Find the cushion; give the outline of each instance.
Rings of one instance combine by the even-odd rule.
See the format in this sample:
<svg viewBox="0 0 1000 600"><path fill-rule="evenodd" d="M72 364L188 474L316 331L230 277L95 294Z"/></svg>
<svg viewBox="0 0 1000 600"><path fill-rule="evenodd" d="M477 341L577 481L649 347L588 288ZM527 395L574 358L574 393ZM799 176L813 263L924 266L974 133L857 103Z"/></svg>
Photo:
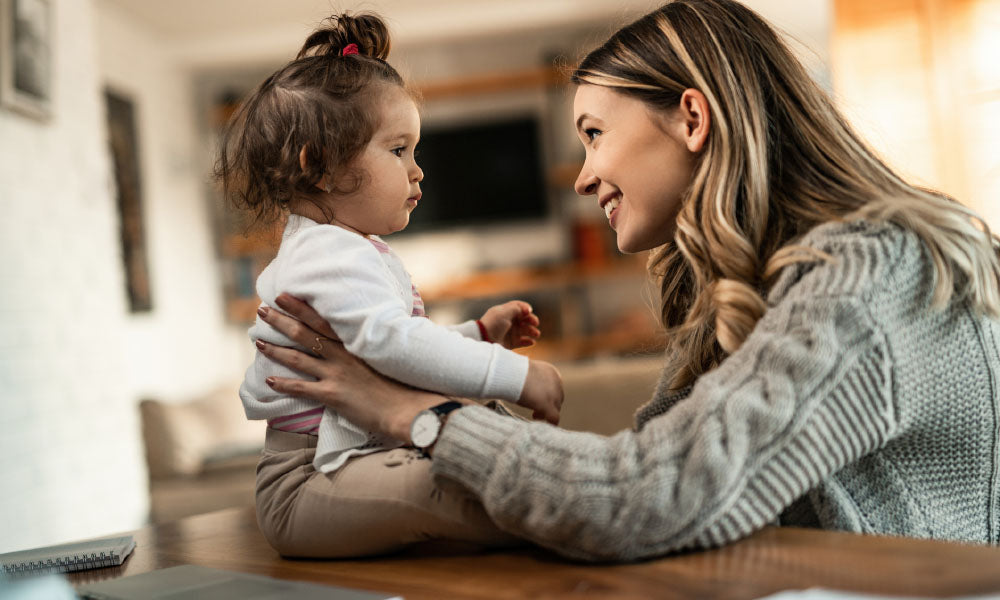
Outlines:
<svg viewBox="0 0 1000 600"><path fill-rule="evenodd" d="M237 456L258 453L263 445L265 422L246 420L237 392L238 385L229 385L189 401L171 403L148 399L140 402L140 414L150 477L154 479L198 475L207 465Z"/></svg>

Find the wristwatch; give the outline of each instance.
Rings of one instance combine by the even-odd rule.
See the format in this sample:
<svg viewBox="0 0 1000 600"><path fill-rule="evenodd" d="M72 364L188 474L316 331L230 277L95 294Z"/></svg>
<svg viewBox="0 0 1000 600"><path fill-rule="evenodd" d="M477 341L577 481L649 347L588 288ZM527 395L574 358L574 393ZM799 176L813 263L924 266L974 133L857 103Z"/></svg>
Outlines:
<svg viewBox="0 0 1000 600"><path fill-rule="evenodd" d="M410 437L413 444L425 456L430 456L427 450L435 444L438 438L446 417L449 413L463 406L459 401L447 401L429 409L423 410L417 414L411 424Z"/></svg>

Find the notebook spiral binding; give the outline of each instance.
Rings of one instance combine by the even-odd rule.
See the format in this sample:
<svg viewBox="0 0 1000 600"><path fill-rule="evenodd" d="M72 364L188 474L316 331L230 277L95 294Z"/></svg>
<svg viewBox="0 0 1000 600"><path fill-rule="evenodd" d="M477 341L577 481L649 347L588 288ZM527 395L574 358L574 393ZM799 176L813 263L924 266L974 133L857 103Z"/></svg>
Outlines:
<svg viewBox="0 0 1000 600"><path fill-rule="evenodd" d="M88 554L76 555L36 561L26 561L5 565L0 565L0 574L14 576L28 574L37 575L49 573L61 573L120 565L123 558L119 553L113 551Z"/></svg>

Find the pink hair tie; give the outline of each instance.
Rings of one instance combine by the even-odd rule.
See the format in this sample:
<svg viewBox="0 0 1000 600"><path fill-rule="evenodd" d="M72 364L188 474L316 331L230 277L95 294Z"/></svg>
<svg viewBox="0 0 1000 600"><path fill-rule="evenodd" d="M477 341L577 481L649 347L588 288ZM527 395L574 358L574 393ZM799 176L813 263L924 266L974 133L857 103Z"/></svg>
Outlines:
<svg viewBox="0 0 1000 600"><path fill-rule="evenodd" d="M350 43L343 48L341 52L341 56L355 55L359 53L359 49L357 43Z"/></svg>

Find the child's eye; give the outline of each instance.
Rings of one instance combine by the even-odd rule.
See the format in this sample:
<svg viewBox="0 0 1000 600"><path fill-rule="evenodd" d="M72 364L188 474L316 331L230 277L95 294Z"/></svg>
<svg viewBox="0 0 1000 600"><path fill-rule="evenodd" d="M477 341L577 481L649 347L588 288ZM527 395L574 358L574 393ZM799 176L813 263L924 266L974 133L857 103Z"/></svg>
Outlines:
<svg viewBox="0 0 1000 600"><path fill-rule="evenodd" d="M403 153L406 149L405 147L398 147L392 149L391 152L398 157L401 157Z"/></svg>
<svg viewBox="0 0 1000 600"><path fill-rule="evenodd" d="M602 134L601 130L594 128L589 128L584 130L585 135L589 141L593 142L595 138Z"/></svg>

